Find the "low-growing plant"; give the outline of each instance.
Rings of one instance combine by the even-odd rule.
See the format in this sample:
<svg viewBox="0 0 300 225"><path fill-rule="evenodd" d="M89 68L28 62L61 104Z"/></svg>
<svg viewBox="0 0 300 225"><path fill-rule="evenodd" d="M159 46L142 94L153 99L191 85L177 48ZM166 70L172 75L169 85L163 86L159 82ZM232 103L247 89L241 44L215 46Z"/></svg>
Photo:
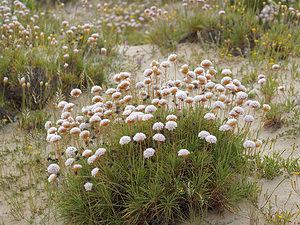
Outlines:
<svg viewBox="0 0 300 225"><path fill-rule="evenodd" d="M174 224L196 214L203 214L207 209L220 207L231 208L232 204L252 194L255 189L255 184L248 182L245 176L251 171L247 163L253 153L257 151L262 143L248 140L249 130L254 119L250 114L245 116L243 126L237 125L237 118L244 114L244 109L236 104L242 105L247 100L247 95L240 83L236 79L232 84L231 71L227 69L220 71L223 77L220 85L212 82L217 72L209 60L203 60L200 66L192 70L187 65L183 65L179 76L184 77L183 81L178 80L174 81L168 79L168 74L174 73L167 65L177 60L177 55L169 55L170 62L157 63L153 61L152 67L144 71L145 81L134 83L129 73L123 72L114 76L113 80L117 85L117 89L110 88L100 95L102 89L99 85L91 88L93 95L88 97L92 102L78 109L73 104L62 101L57 106L62 109L60 119L54 123L49 121L45 124L48 141L53 144L55 158L59 163L48 166L49 182L59 185L53 188L58 197L59 212L65 220L72 223L103 224L111 223L116 224L126 223L139 224L146 222L150 224L164 223ZM249 106L248 113L254 114L260 107L258 102L253 101ZM71 91L72 97L78 97L81 92L78 88ZM76 122L69 126L71 119L70 112L80 112L74 115ZM193 75L202 72L208 67L211 75ZM225 103L226 95L231 95L232 101ZM240 91L234 93L233 87L238 87ZM157 89L159 83L165 88ZM232 117L226 122L228 114ZM135 84L136 89L131 87Z"/></svg>

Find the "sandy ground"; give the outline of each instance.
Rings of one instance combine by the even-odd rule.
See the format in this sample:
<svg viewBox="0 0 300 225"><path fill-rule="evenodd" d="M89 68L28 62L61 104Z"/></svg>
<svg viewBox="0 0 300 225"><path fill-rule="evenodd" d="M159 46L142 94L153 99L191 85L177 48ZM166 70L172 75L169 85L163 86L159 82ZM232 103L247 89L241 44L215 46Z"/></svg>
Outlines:
<svg viewBox="0 0 300 225"><path fill-rule="evenodd" d="M277 195L277 208L283 210L290 210L298 211L296 204L300 202L300 197L293 192L290 197L291 187L290 178L285 178L285 174L270 180L264 179L258 180L262 187L261 195L259 198L258 207L266 209L268 206L268 200L275 201L275 195ZM246 200L242 203L238 204L234 214L226 209L223 212L209 211L204 223L213 225L232 224L232 225L239 224L265 224L264 217L258 210L251 207L250 203ZM204 52L199 45L191 44L180 44L176 53L178 56L178 67L189 62L198 62L207 58L220 64L216 65L221 68L231 68L234 63L233 73L238 73L239 69L243 66L243 61L237 58L233 58L229 61L225 62L225 60L217 58L214 52ZM120 47L119 51L125 53L127 62L136 63L139 67L136 79L142 82L144 69L148 68L150 63L154 59L160 62L167 59L167 56L162 56L156 47L149 45L141 46L127 46L124 50L124 46ZM300 157L300 137L299 135L294 139L288 139L284 137L279 137L274 150L282 153L282 157L286 159L291 154L294 144L295 146L294 157ZM14 149L17 144L13 140L19 130L16 124L10 124L0 131L0 150L4 151L5 148ZM7 224L28 224L25 220L16 221L11 215L9 207L5 200L3 193L0 190L0 223ZM269 138L275 138L287 128L283 127L277 130L271 129L262 129L260 139L265 140ZM195 221L186 224L200 224L199 220L195 218ZM300 90L299 82L294 83L296 90ZM170 78L174 78L174 73L170 71ZM300 223L300 218L297 218L294 222ZM271 153L269 149L265 154ZM40 224L37 219L35 224ZM140 60L140 66L138 63Z"/></svg>

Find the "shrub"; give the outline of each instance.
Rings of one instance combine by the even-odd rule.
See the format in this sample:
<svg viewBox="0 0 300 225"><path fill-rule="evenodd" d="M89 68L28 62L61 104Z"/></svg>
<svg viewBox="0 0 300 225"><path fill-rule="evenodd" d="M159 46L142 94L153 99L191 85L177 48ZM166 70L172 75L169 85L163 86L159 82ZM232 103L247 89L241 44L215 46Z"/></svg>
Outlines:
<svg viewBox="0 0 300 225"><path fill-rule="evenodd" d="M185 77L184 81L172 81L166 79L172 71L166 67L167 61L160 64L154 62L153 67L144 72L148 88L140 82L133 88L134 81L130 79L130 73L115 74L114 80L117 84L117 89L109 88L100 96L98 90L102 88L96 86L91 89L94 94L92 103L77 110L72 103L61 102L57 105L63 109L61 119L56 122L57 126L52 127L50 120L45 126L48 132L47 140L54 145L55 153L60 165L50 165L47 172L51 173L48 182L56 182L60 213L68 222L90 224L119 224L123 223L138 224L146 222L150 224L173 224L195 214L202 213L210 208L229 207L233 203L251 194L254 186L244 178L248 174L247 163L253 149L261 145L247 139L253 116L246 116L243 128L238 126L236 118L244 114L244 110L235 104L242 105L248 94L240 92L243 88L239 82L231 83L228 75L220 82L228 88L239 87L238 95L232 94L232 102L225 102L224 96L217 96L221 84L214 89L212 81L216 72L207 59L200 64L205 68L209 68L211 75L206 74L207 83L200 83L204 76L199 75L199 80L192 74L201 73L202 69L188 70L185 64L180 71ZM258 102L253 101L248 111L253 113L260 107ZM156 67L162 69L165 76L157 75ZM222 70L223 76L232 74L229 70ZM60 166L61 170L58 179L57 170L51 168ZM80 90L72 90L73 96L77 96ZM82 113L74 114L74 118L69 116L72 111ZM171 55L170 60L176 60L176 55ZM155 89L159 83L164 89ZM225 122L229 114L233 118ZM203 89L203 95L196 95ZM205 129L212 135L204 134ZM225 92L228 97L232 92Z"/></svg>

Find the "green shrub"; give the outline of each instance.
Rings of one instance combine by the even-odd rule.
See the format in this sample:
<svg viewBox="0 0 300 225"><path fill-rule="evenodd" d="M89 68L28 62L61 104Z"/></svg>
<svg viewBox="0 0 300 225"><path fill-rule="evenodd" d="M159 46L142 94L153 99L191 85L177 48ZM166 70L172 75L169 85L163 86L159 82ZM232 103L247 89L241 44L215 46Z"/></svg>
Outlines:
<svg viewBox="0 0 300 225"><path fill-rule="evenodd" d="M89 146L92 150L101 147L108 149L103 158L92 165L88 164L85 158L79 157L77 162L84 167L79 171L74 173L71 168L64 168L61 172L58 189L59 211L63 218L74 224L160 224L174 224L189 217L193 214L200 214L210 208L225 207L234 203L251 194L253 186L244 179L246 160L243 156L242 136L219 131L220 121L210 123L201 118L207 111L202 108L184 110L183 114L173 111L168 111L178 115L178 127L173 133L165 129L160 132L166 137L166 142L160 143L153 141L151 137L155 132L150 130L154 123L158 121L165 123L165 112L161 109L156 112L150 126L148 122L133 124L132 128L125 124L112 124L107 132L102 133L104 139L109 141L102 143L100 133L95 131L95 138L90 141ZM133 142L123 146L118 143L121 137L127 135L132 137L136 132L144 132L148 138L141 143ZM207 144L199 138L198 133L202 130L210 130L220 140L215 144ZM148 148L154 148L157 153L150 159L141 159L141 152ZM191 153L185 158L179 157L177 152L181 149L188 149ZM91 170L94 166L100 168L100 172L95 178L91 177ZM83 186L87 182L93 183L93 191L86 192Z"/></svg>

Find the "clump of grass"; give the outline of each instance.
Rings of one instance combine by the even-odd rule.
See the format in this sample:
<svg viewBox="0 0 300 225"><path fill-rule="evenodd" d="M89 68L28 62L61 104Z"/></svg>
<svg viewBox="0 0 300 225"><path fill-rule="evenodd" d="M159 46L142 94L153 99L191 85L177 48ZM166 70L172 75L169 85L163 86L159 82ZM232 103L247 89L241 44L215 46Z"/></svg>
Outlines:
<svg viewBox="0 0 300 225"><path fill-rule="evenodd" d="M231 55L253 58L251 57L259 58L272 57L277 60L285 58L289 55L299 55L299 46L293 44L299 42L299 36L294 28L299 27L297 13L297 5L289 8L289 3L275 3L274 12L268 18L272 16L272 20L265 21L264 17L260 15L262 1L242 1L238 2L234 1L234 4L218 1L209 5L198 3L185 3L181 6L174 7L169 7L169 15L168 19L155 23L150 32L149 36L152 43L157 44L163 51L170 50L172 51L178 42L198 42L208 49L213 46L219 48L222 55ZM239 21L243 20L243 26Z"/></svg>

